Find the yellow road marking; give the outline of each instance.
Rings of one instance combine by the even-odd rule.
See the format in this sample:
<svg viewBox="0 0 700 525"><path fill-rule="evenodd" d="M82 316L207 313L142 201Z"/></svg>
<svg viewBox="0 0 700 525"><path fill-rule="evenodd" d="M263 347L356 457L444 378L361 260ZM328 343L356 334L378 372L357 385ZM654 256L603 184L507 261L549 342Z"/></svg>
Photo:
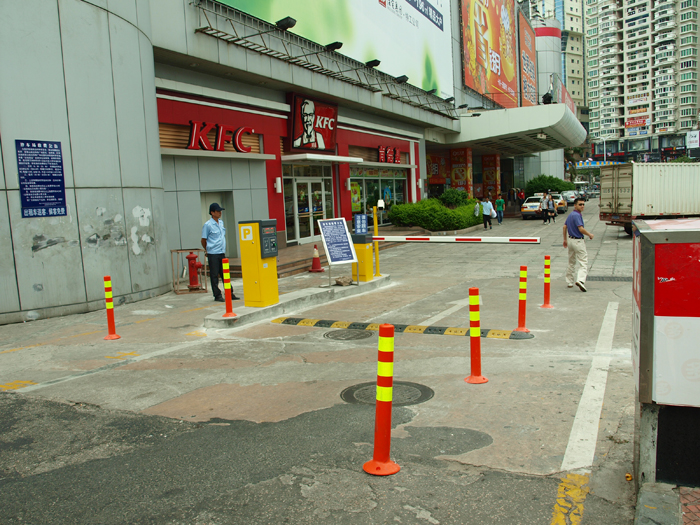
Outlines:
<svg viewBox="0 0 700 525"><path fill-rule="evenodd" d="M509 339L512 332L513 331L495 330L491 329L487 334L487 338L492 338Z"/></svg>
<svg viewBox="0 0 700 525"><path fill-rule="evenodd" d="M137 356L141 355L134 352L119 352L118 351L117 356L105 356L105 358L116 359L125 359L129 356Z"/></svg>
<svg viewBox="0 0 700 525"><path fill-rule="evenodd" d="M271 321L273 323L281 324L282 323L288 318L285 317L280 317L282 318L278 318Z"/></svg>
<svg viewBox="0 0 700 525"><path fill-rule="evenodd" d="M104 332L104 330L99 330L95 331L89 332L73 335L74 336L68 336L71 338L79 337L87 335L90 335L98 333Z"/></svg>
<svg viewBox="0 0 700 525"><path fill-rule="evenodd" d="M200 331L195 331L191 332L184 335L193 336L204 337L208 335L204 332Z"/></svg>
<svg viewBox="0 0 700 525"><path fill-rule="evenodd" d="M315 326L315 324L320 320L318 319L305 319L298 323L298 326Z"/></svg>
<svg viewBox="0 0 700 525"><path fill-rule="evenodd" d="M0 351L0 354L9 353L15 352L24 349L26 349L41 346L48 343L38 343L40 344L31 345L23 347L19 347L17 348Z"/></svg>
<svg viewBox="0 0 700 525"><path fill-rule="evenodd" d="M551 525L576 525L580 524L584 510L584 502L590 490L588 486L590 474L583 475L570 473L564 478L562 478L558 489L556 502L554 506Z"/></svg>
<svg viewBox="0 0 700 525"><path fill-rule="evenodd" d="M371 323L373 324L369 324L365 329L365 330L374 331L378 331L380 325L377 323Z"/></svg>
<svg viewBox="0 0 700 525"><path fill-rule="evenodd" d="M215 306L209 306L207 307L201 307L184 311L183 312L183 313L188 312L196 311L204 309L206 309L214 307Z"/></svg>
<svg viewBox="0 0 700 525"><path fill-rule="evenodd" d="M37 383L30 381L23 380L14 381L6 384L0 384L0 388L4 391L21 389L30 385L36 385Z"/></svg>
<svg viewBox="0 0 700 525"><path fill-rule="evenodd" d="M139 320L141 321L136 321L135 324L137 324L145 322L156 319L154 318L148 318L150 319Z"/></svg>
<svg viewBox="0 0 700 525"><path fill-rule="evenodd" d="M331 328L338 328L345 329L352 323L348 322L337 321L331 325Z"/></svg>

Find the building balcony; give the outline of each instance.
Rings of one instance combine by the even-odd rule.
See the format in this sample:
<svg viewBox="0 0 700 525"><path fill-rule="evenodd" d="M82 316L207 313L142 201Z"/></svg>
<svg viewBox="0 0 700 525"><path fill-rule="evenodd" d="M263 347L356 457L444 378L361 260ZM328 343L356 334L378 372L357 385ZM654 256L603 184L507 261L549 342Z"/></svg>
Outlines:
<svg viewBox="0 0 700 525"><path fill-rule="evenodd" d="M622 83L617 79L612 79L610 80L602 81L600 84L601 88L606 88L611 87L618 86Z"/></svg>
<svg viewBox="0 0 700 525"><path fill-rule="evenodd" d="M672 133L676 131L676 129L675 122L672 122L667 125L665 125L662 123L656 124L655 122L654 127L654 132L660 133L665 132Z"/></svg>
<svg viewBox="0 0 700 525"><path fill-rule="evenodd" d="M608 47L600 48L599 53L599 55L615 55L619 54L623 51L616 46L612 46Z"/></svg>
<svg viewBox="0 0 700 525"><path fill-rule="evenodd" d="M665 69L660 69L656 71L655 70L654 77L658 77L664 75L671 75L675 73L674 69L672 68L663 68Z"/></svg>
<svg viewBox="0 0 700 525"><path fill-rule="evenodd" d="M617 110L613 110L608 113L602 113L601 111L601 118L620 118L623 116L621 112Z"/></svg>
<svg viewBox="0 0 700 525"><path fill-rule="evenodd" d="M655 81L654 84L654 88L667 87L671 87L677 85L677 83L675 79L668 79L670 80L659 81Z"/></svg>
<svg viewBox="0 0 700 525"><path fill-rule="evenodd" d="M675 0L657 0L657 1L654 5L652 11L656 12L667 8L673 8L675 5Z"/></svg>
<svg viewBox="0 0 700 525"><path fill-rule="evenodd" d="M656 44L665 41L669 41L677 39L676 38L676 33L674 32L665 32L655 36L653 41L655 45Z"/></svg>
<svg viewBox="0 0 700 525"><path fill-rule="evenodd" d="M606 102L601 104L601 108L611 107L613 108L620 107L621 104L620 103L618 100L614 100L616 101Z"/></svg>
<svg viewBox="0 0 700 525"><path fill-rule="evenodd" d="M668 110L673 110L677 109L677 105L674 103L669 103L667 104L659 104L655 105L653 112Z"/></svg>
<svg viewBox="0 0 700 525"><path fill-rule="evenodd" d="M613 36L608 36L600 39L598 43L602 46L616 44L622 41L621 37L617 35L611 35Z"/></svg>
<svg viewBox="0 0 700 525"><path fill-rule="evenodd" d="M603 67L609 66L613 66L619 63L620 62L618 58L616 57L611 57L613 58L608 58L600 61L600 65Z"/></svg>
<svg viewBox="0 0 700 525"><path fill-rule="evenodd" d="M654 61L654 67L656 67L667 64L671 64L677 62L678 60L679 59L675 56L667 56L669 57L658 58L660 59L655 58Z"/></svg>
<svg viewBox="0 0 700 525"><path fill-rule="evenodd" d="M622 71L618 68L612 68L610 69L601 71L600 76L601 78L614 77L618 76L622 74Z"/></svg>
<svg viewBox="0 0 700 525"><path fill-rule="evenodd" d="M666 21L654 24L653 29L654 32L658 32L669 28L673 28L677 26L677 24L675 20L668 20Z"/></svg>
<svg viewBox="0 0 700 525"><path fill-rule="evenodd" d="M618 21L622 19L615 11L606 11L605 13L601 13L600 23L609 22L614 22Z"/></svg>
<svg viewBox="0 0 700 525"><path fill-rule="evenodd" d="M670 17L675 17L676 13L672 6L665 9L654 12L653 17L653 21L657 21L662 18L667 17L672 18Z"/></svg>

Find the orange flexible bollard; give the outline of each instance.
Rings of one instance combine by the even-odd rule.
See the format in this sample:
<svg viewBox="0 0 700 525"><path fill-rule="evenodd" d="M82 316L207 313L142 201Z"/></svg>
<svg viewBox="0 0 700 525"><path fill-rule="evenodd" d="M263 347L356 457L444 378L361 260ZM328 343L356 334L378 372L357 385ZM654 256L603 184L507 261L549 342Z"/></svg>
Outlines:
<svg viewBox="0 0 700 525"><path fill-rule="evenodd" d="M480 319L479 296L479 288L469 288L469 307L470 329L471 370L471 375L464 380L472 384L482 384L488 382L488 379L482 376L481 367L481 338Z"/></svg>
<svg viewBox="0 0 700 525"><path fill-rule="evenodd" d="M550 277L551 263L551 259L549 255L545 255L544 272L544 303L540 308L554 308L550 303Z"/></svg>
<svg viewBox="0 0 700 525"><path fill-rule="evenodd" d="M391 424L393 400L393 373L394 351L394 326L390 324L381 324L379 328L378 361L378 367L376 397L375 433L373 459L363 464L363 468L368 474L384 476L394 474L400 470L400 466L390 459Z"/></svg>
<svg viewBox="0 0 700 525"><path fill-rule="evenodd" d="M225 257L222 261L223 273L224 290L226 310L222 317L235 317L238 315L232 312L232 295L230 281L229 259Z"/></svg>
<svg viewBox="0 0 700 525"><path fill-rule="evenodd" d="M103 339L108 340L113 340L121 338L116 334L113 305L113 296L111 278L110 276L104 276L105 297L108 327L108 335Z"/></svg>
<svg viewBox="0 0 700 525"><path fill-rule="evenodd" d="M519 305L518 326L514 331L525 332L530 332L530 330L526 328L526 308L527 274L527 266L521 266L520 269L519 298Z"/></svg>

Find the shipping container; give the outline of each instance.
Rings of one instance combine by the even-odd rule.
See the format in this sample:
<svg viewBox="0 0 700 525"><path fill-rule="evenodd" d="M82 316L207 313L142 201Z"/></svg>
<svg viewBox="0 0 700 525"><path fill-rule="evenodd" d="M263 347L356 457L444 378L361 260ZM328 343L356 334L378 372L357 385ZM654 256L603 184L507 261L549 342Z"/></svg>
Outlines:
<svg viewBox="0 0 700 525"><path fill-rule="evenodd" d="M632 233L632 220L638 218L652 219L657 218L674 218L700 216L700 164L690 163L632 163L601 167L600 220L610 225L622 226L628 234Z"/></svg>

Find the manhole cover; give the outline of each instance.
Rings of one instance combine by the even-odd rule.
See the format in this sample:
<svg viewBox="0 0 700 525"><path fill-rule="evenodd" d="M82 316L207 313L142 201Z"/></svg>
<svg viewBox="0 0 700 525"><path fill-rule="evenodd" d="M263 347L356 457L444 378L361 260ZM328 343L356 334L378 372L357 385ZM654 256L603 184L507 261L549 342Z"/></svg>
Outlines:
<svg viewBox="0 0 700 525"><path fill-rule="evenodd" d="M324 333L325 338L336 340L359 340L368 338L373 337L374 333L373 331L359 330L355 330L348 329L344 330L336 330Z"/></svg>
<svg viewBox="0 0 700 525"><path fill-rule="evenodd" d="M434 391L428 387L423 385L409 382L395 381L393 384L393 406L403 406L419 404L431 399L434 395ZM369 382L356 385L347 388L341 392L340 396L346 403L357 403L371 405L375 405L376 401L376 382Z"/></svg>

